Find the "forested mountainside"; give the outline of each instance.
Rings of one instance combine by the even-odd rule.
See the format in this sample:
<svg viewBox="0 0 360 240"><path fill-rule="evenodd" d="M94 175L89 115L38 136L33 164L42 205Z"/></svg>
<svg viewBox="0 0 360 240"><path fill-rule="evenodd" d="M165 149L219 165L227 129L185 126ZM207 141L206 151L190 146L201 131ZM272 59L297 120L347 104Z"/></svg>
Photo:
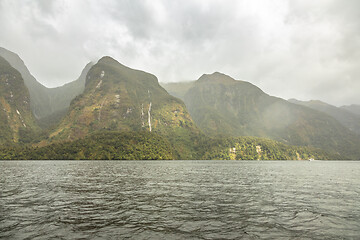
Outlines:
<svg viewBox="0 0 360 240"><path fill-rule="evenodd" d="M108 130L115 131L145 131L154 132L167 137L171 143L176 147L178 155L184 158L190 158L192 138L199 134L199 131L193 122L182 101L168 94L159 84L157 79L154 75L141 71L132 69L125 66L110 57L103 57L88 71L84 93L74 99L66 116L55 130L49 134L49 138L50 142L73 140L84 137L95 132Z"/></svg>
<svg viewBox="0 0 360 240"><path fill-rule="evenodd" d="M9 64L4 58L0 57L0 133L0 144L13 143L24 143L28 142L38 129L30 109L30 96L20 73Z"/></svg>
<svg viewBox="0 0 360 240"><path fill-rule="evenodd" d="M176 152L179 150L165 136L148 131L124 132L102 131L73 141L55 143L42 147L34 147L15 145L4 147L0 147L0 159L39 159L62 160L79 160L83 159L106 160L129 160L134 159L143 160L158 159L162 160L169 159L199 159L248 160L306 160L311 158L316 159L343 159L338 155L332 155L320 150L302 147L290 146L271 140L251 137L229 138L211 138L203 136L199 136L193 144L193 151L188 158L184 158Z"/></svg>
<svg viewBox="0 0 360 240"><path fill-rule="evenodd" d="M235 80L227 75L215 72L214 74L205 74L196 81L187 91L182 97L192 117L197 125L205 134L212 135L216 135L220 134L237 137L240 136L253 136L269 138L293 145L306 146L311 146L357 158L360 156L360 141L359 137L343 126L334 118L324 113L306 107L291 103L282 99L270 96L257 87L248 82Z"/></svg>
<svg viewBox="0 0 360 240"><path fill-rule="evenodd" d="M360 135L360 115L358 115L342 107L336 107L318 100L306 101L301 101L294 99L290 99L289 102L305 106L319 111L327 114L338 120L338 122L351 131L359 135Z"/></svg>
<svg viewBox="0 0 360 240"><path fill-rule="evenodd" d="M0 103L2 109L0 115L0 143L3 153L1 158L62 159L194 159L305 159L311 158L332 159L358 159L360 155L360 143L359 136L352 132L357 129L356 120L356 105L334 109L326 104L306 106L302 103L294 104L279 98L270 96L257 87L247 82L235 80L221 73L205 74L197 81L181 83L162 84L173 96L160 86L157 79L154 75L127 67L110 57L103 57L96 64L90 63L83 70L78 80L53 89L46 88L36 81L20 58L15 54L0 47L0 55L4 55L10 62L4 58L0 58Z"/></svg>
<svg viewBox="0 0 360 240"><path fill-rule="evenodd" d="M357 115L360 115L360 105L352 104L353 105L344 106L340 107L347 110Z"/></svg>

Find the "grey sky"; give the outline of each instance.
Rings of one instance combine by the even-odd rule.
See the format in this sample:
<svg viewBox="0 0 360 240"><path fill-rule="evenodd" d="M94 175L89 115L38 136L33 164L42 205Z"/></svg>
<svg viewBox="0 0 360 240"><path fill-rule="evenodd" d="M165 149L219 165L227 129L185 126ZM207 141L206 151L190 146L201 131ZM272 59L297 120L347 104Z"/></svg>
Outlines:
<svg viewBox="0 0 360 240"><path fill-rule="evenodd" d="M90 0L0 0L0 46L19 54L37 80L47 86L57 86L76 79L87 62L96 60L105 55L110 55L129 67L144 70L155 74L161 82L169 82L198 79L203 73L219 71L238 79L248 81L258 86L269 94L285 98L295 97L301 100L319 99L337 105L354 103L360 105L360 0L354 0L209 0Z"/></svg>

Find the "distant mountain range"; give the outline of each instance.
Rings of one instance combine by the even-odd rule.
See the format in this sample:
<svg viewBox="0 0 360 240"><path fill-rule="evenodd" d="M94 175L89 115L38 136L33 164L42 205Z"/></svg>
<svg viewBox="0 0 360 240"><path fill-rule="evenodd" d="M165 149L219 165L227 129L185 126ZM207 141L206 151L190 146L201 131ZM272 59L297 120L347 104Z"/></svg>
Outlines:
<svg viewBox="0 0 360 240"><path fill-rule="evenodd" d="M356 105L354 104L352 105L346 106L342 106L341 108L349 111L357 115L360 115L360 105Z"/></svg>
<svg viewBox="0 0 360 240"><path fill-rule="evenodd" d="M301 101L294 99L290 99L289 102L301 105L317 110L335 118L338 122L351 131L359 135L360 135L360 115L356 113L356 105L339 107L336 107L323 102L317 100L307 101ZM350 109L354 109L353 111Z"/></svg>
<svg viewBox="0 0 360 240"><path fill-rule="evenodd" d="M212 74L203 74L196 82L184 83L184 87L179 87L180 83L176 83L176 88L171 84L164 84L163 86L175 95L181 97L188 109L190 114L199 128L205 133L209 135L244 136L253 136L269 138L293 145L306 146L313 146L342 154L351 156L355 159L360 153L360 143L359 136L350 130L333 117L323 112L307 107L292 103L282 99L270 96L257 87L248 82L238 81L222 73L216 72ZM177 93L176 89L181 89Z"/></svg>
<svg viewBox="0 0 360 240"><path fill-rule="evenodd" d="M0 116L0 147L3 146L1 159L19 159L23 158L36 159L58 158L63 159L119 159L134 158L147 159L151 158L170 159L304 159L312 158L335 159L360 159L359 118L357 105L339 108L319 102L302 102L295 100L288 101L270 96L249 82L239 81L221 73L205 74L196 81L191 82L164 84L160 86L157 79L154 75L127 67L110 57L103 57L96 63L88 63L77 80L56 88L47 88L37 82L18 55L0 47L1 64L0 73L0 102L2 110ZM119 145L120 138L124 142Z"/></svg>

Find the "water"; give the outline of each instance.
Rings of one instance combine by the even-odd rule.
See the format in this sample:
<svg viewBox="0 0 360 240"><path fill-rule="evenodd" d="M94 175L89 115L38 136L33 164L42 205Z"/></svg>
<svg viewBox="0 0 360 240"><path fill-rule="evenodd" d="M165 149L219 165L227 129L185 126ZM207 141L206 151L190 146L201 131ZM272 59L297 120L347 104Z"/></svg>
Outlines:
<svg viewBox="0 0 360 240"><path fill-rule="evenodd" d="M115 161L22 161L20 162L0 162L0 238L9 239L360 239L360 162L298 162L292 161L270 162L212 161Z"/></svg>

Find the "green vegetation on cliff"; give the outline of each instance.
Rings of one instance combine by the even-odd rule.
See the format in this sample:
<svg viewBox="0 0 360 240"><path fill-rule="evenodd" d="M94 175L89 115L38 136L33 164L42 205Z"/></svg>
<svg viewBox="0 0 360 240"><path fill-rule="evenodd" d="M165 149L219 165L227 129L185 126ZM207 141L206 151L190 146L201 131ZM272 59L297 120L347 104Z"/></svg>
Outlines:
<svg viewBox="0 0 360 240"><path fill-rule="evenodd" d="M39 130L30 109L30 100L29 93L19 72L10 65L4 58L0 57L0 144L11 143L27 143L31 141L35 131Z"/></svg>
<svg viewBox="0 0 360 240"><path fill-rule="evenodd" d="M29 92L30 96L30 105L32 112L37 120L39 121L41 127L46 128L59 122L68 109L71 101L77 96L83 92L85 85L85 81L86 75L93 63L90 63L86 65L78 79L59 87L53 88L48 88L39 83L30 72L21 58L16 54L6 49L0 47L0 55L15 69L20 73Z"/></svg>
<svg viewBox="0 0 360 240"><path fill-rule="evenodd" d="M146 131L156 133L165 137L171 142L180 158L192 158L192 138L200 133L193 122L184 104L181 100L169 95L159 84L157 79L154 75L141 71L129 68L109 57L102 57L89 71L86 78L86 83L84 92L73 100L68 113L61 122L49 135L49 141L45 144L79 139L99 131L119 131L123 132L132 131Z"/></svg>
<svg viewBox="0 0 360 240"><path fill-rule="evenodd" d="M290 146L273 140L253 137L218 137L216 138L210 138L202 142L200 151L201 153L201 159L239 160L306 160L311 158L316 159L343 159L343 157L337 154L330 154L322 150L306 147Z"/></svg>
<svg viewBox="0 0 360 240"><path fill-rule="evenodd" d="M57 143L42 147L22 147L17 145L5 147L2 148L0 152L0 159L28 159L71 160L79 160L83 159L100 160L139 160L162 159L174 159L169 142L157 135L146 132L129 132L125 133L109 132L101 132L87 137L70 142Z"/></svg>
<svg viewBox="0 0 360 240"><path fill-rule="evenodd" d="M183 154L176 151L180 150L164 136L146 131L130 132L119 132L104 131L90 135L84 138L71 141L56 143L42 147L23 147L19 145L7 146L0 147L0 159L39 159L62 160L80 160L84 159L97 160L129 160L184 159L195 159L246 160L300 160L312 158L317 159L340 159L341 157L337 155L330 155L320 150L302 147L289 146L275 141L258 138L247 137L237 138L209 138L204 136L196 138L193 144L194 150L187 156L193 156L190 158L180 158Z"/></svg>
<svg viewBox="0 0 360 240"><path fill-rule="evenodd" d="M318 100L305 101L301 101L294 99L289 99L288 101L292 103L308 107L313 109L324 113L334 118L335 119L346 128L351 131L359 135L360 135L360 115L357 114L350 111L343 107L338 107L322 102Z"/></svg>
<svg viewBox="0 0 360 240"><path fill-rule="evenodd" d="M190 114L197 126L206 134L210 136L223 135L236 137L243 136L253 136L272 139L291 145L304 146L310 146L323 149L330 152L343 155L353 159L359 159L360 155L360 137L342 125L334 118L324 113L306 107L291 103L282 99L270 96L257 87L248 82L235 80L227 75L216 72L210 75L205 74L190 87L184 95L181 89L179 96L183 95L183 99ZM185 90L189 83L185 83ZM171 88L172 92L177 89Z"/></svg>

